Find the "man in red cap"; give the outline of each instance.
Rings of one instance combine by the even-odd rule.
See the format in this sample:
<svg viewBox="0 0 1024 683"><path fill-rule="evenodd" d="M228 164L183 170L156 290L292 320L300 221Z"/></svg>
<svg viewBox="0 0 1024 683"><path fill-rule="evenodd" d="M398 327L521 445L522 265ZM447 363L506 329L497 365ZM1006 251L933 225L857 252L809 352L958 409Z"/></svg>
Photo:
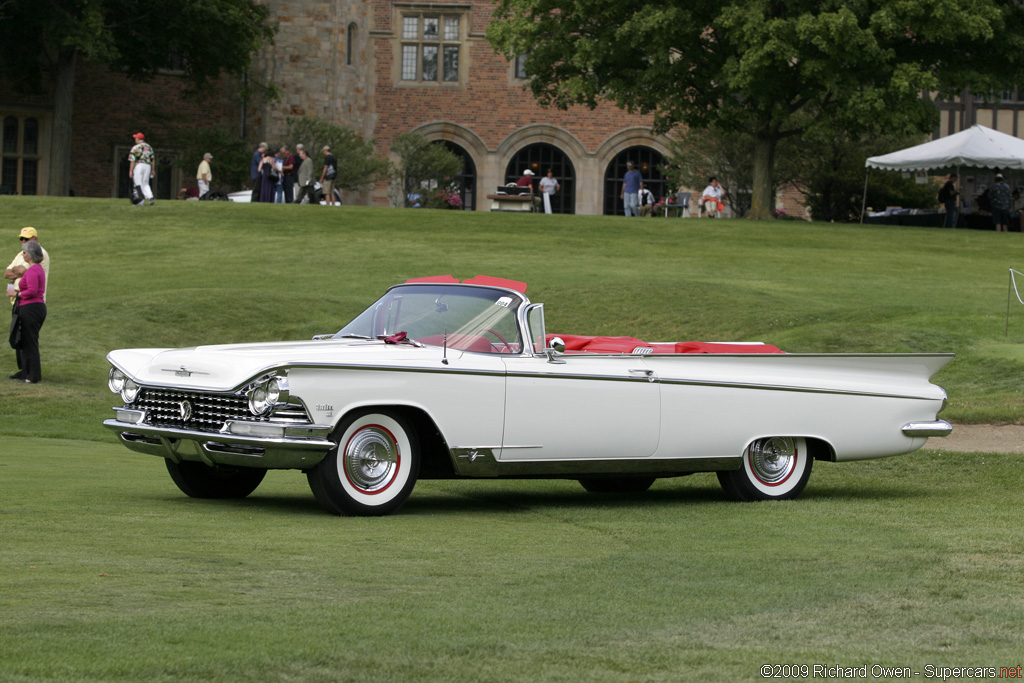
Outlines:
<svg viewBox="0 0 1024 683"><path fill-rule="evenodd" d="M135 186L140 187L143 197L143 203L154 204L154 196L150 184L155 155L151 146L144 141L144 134L138 132L133 135L136 143L131 149L129 155L130 167L129 171Z"/></svg>

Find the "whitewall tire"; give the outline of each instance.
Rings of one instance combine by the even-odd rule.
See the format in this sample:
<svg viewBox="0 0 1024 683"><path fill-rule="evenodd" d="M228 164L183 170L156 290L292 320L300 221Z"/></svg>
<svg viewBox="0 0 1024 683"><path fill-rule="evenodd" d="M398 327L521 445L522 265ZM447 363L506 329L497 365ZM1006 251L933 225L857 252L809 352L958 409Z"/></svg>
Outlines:
<svg viewBox="0 0 1024 683"><path fill-rule="evenodd" d="M338 444L314 469L306 472L310 487L319 503L331 513L367 516L388 514L398 509L409 496L417 479L419 467L419 446L415 431L411 424L398 414L383 410L371 410L351 414L341 421L330 438Z"/></svg>
<svg viewBox="0 0 1024 683"><path fill-rule="evenodd" d="M742 466L736 470L717 472L719 481L727 495L734 500L748 501L759 500L783 500L797 498L806 485L812 469L813 460L809 455L805 439L790 437L767 437L754 440L744 452Z"/></svg>

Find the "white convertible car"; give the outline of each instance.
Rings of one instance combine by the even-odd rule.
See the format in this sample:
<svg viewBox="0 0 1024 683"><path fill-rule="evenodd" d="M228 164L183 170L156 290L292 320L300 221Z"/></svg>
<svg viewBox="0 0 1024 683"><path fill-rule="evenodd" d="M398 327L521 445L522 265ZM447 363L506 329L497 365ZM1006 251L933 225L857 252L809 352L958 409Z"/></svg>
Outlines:
<svg viewBox="0 0 1024 683"><path fill-rule="evenodd" d="M525 283L481 276L460 282L449 275L411 280L396 286L338 332L307 341L111 351L109 387L123 402L105 423L128 449L164 458L173 481L189 496L204 498L245 497L257 487L268 469L303 470L318 503L334 514L378 515L393 512L409 497L417 478L569 478L596 492L641 492L657 478L715 471L728 497L739 500L790 499L805 489L814 460L843 461L883 457L915 451L930 437L948 435L952 426L936 417L946 403L945 391L928 380L952 358L952 354L786 354L766 344L650 343L627 337L556 336L545 333L544 305L527 300Z"/></svg>

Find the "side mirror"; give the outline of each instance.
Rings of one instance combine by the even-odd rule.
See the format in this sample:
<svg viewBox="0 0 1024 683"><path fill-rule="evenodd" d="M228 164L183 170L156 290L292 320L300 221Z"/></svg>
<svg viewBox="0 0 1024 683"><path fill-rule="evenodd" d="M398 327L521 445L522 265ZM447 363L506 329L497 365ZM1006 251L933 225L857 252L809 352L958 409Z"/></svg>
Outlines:
<svg viewBox="0 0 1024 683"><path fill-rule="evenodd" d="M552 337L545 351L549 363L563 364L566 362L559 358L565 351L565 341L559 337Z"/></svg>

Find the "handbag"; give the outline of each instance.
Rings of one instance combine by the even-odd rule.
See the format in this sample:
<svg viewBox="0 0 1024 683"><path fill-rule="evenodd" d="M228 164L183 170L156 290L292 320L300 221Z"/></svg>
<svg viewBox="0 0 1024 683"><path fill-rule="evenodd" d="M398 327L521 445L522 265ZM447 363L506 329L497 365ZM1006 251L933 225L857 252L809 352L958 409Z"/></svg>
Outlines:
<svg viewBox="0 0 1024 683"><path fill-rule="evenodd" d="M12 349L20 349L22 346L22 322L20 318L18 305L20 300L16 297L13 311L9 337L9 342Z"/></svg>

